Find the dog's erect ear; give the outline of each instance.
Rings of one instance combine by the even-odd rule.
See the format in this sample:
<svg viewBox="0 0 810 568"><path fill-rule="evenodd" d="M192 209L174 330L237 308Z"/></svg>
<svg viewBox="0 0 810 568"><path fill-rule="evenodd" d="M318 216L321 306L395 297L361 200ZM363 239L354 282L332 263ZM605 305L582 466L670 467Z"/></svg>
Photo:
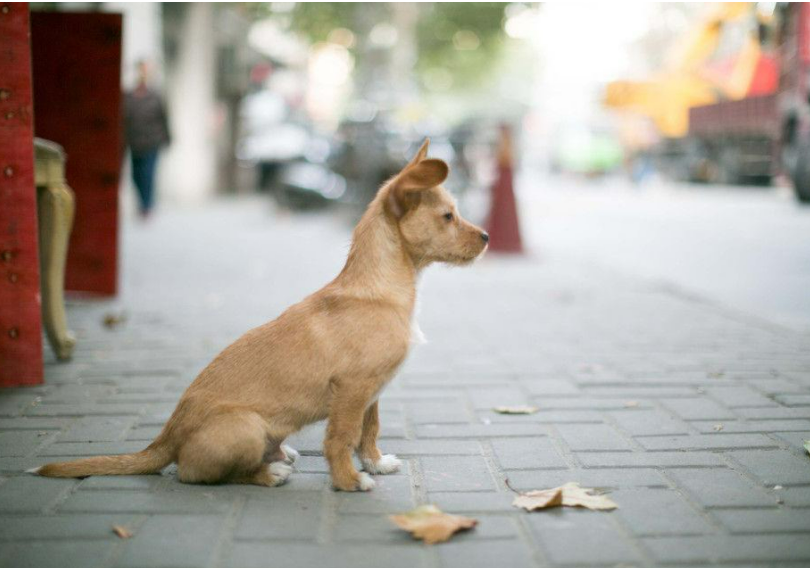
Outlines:
<svg viewBox="0 0 810 568"><path fill-rule="evenodd" d="M396 181L396 185L403 191L419 191L429 189L443 183L449 175L449 167L443 160L433 158L429 159L423 159L416 164L407 166L400 174Z"/></svg>
<svg viewBox="0 0 810 568"><path fill-rule="evenodd" d="M409 162L408 166L413 166L417 164L426 158L429 147L430 139L426 137L423 143L414 158Z"/></svg>
<svg viewBox="0 0 810 568"><path fill-rule="evenodd" d="M441 159L423 159L415 163L409 164L394 180L389 191L389 198L387 203L388 209L396 218L400 218L410 209L418 205L421 198L420 193L437 186L447 179L449 172L449 166ZM423 150L427 150L427 141L423 146Z"/></svg>

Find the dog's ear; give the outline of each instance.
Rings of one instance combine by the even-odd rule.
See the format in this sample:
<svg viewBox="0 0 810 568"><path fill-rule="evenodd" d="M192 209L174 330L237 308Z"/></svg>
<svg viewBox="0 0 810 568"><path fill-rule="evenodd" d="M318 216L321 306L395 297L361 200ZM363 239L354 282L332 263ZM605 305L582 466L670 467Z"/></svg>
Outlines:
<svg viewBox="0 0 810 568"><path fill-rule="evenodd" d="M416 207L421 199L421 192L437 186L446 180L449 174L449 166L441 159L422 159L418 162L409 164L393 181L389 190L387 205L389 212L396 218L400 218L410 209ZM427 151L427 140L416 157Z"/></svg>
<svg viewBox="0 0 810 568"><path fill-rule="evenodd" d="M414 166L426 158L429 147L430 141L429 137L425 139L414 158L409 162L408 166Z"/></svg>

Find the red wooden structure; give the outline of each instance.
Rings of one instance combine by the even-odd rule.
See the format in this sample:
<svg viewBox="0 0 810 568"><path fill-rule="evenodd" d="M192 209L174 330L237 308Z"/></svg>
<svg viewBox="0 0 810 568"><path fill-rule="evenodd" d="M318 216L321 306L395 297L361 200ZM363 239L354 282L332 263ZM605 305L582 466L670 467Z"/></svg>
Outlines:
<svg viewBox="0 0 810 568"><path fill-rule="evenodd" d="M36 196L33 172L33 120L29 20L27 3L0 3L0 387L37 384L43 382L42 343Z"/></svg>
<svg viewBox="0 0 810 568"><path fill-rule="evenodd" d="M120 84L122 21L121 14L88 13L36 12L31 17L35 126L36 136L57 142L67 153L66 178L76 196L76 214L69 247L65 281L66 290L113 296L117 292L118 206L118 188L121 164L121 88Z"/></svg>

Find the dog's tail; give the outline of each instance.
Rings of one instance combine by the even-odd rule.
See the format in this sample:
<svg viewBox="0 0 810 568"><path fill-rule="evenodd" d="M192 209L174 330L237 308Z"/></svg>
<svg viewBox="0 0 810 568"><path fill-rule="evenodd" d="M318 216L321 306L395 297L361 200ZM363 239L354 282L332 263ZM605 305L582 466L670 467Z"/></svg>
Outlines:
<svg viewBox="0 0 810 568"><path fill-rule="evenodd" d="M92 457L73 461L53 463L29 470L27 472L47 477L74 478L86 477L93 475L127 475L156 473L174 461L173 453L169 447L159 439L141 452L120 455Z"/></svg>

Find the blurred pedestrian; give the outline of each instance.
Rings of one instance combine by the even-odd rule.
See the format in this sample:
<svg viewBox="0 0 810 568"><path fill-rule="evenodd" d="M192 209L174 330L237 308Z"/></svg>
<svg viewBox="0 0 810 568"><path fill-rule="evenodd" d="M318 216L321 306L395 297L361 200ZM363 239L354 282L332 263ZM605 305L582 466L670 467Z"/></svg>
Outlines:
<svg viewBox="0 0 810 568"><path fill-rule="evenodd" d="M132 177L138 193L141 217L147 218L154 207L154 179L158 155L161 147L170 143L170 135L165 107L161 96L149 87L149 68L146 61L138 61L137 66L138 79L135 89L125 94L124 114L125 124L125 140L130 150L132 169Z"/></svg>

